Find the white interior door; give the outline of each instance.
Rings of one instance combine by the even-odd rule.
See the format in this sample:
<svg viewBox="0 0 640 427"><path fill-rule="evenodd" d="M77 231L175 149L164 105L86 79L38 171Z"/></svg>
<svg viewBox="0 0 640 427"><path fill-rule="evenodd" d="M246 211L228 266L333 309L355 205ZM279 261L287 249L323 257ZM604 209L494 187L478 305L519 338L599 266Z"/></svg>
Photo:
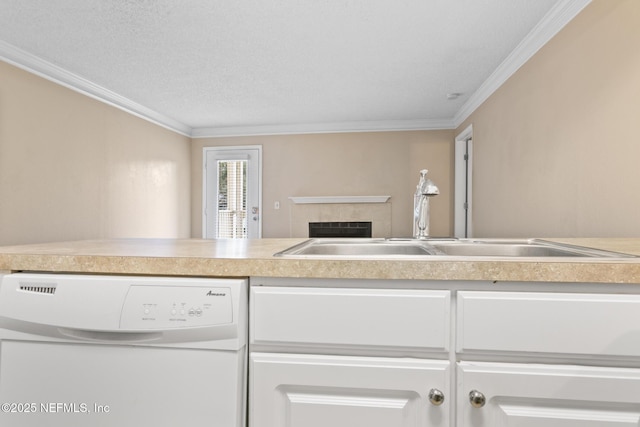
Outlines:
<svg viewBox="0 0 640 427"><path fill-rule="evenodd" d="M472 223L472 172L473 158L472 154L473 142L472 143L473 131L471 124L463 132L456 137L455 142L455 177L454 200L454 236L460 238L468 238L473 236Z"/></svg>
<svg viewBox="0 0 640 427"><path fill-rule="evenodd" d="M204 168L203 175L203 237L212 239L225 238L261 238L261 146L243 146L241 147L205 147L203 155Z"/></svg>

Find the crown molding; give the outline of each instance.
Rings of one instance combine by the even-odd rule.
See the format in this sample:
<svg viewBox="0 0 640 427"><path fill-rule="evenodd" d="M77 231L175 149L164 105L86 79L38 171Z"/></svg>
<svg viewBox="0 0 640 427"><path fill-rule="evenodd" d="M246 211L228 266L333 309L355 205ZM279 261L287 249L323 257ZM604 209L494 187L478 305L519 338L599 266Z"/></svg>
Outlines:
<svg viewBox="0 0 640 427"><path fill-rule="evenodd" d="M191 128L179 122L135 102L51 63L22 50L10 44L0 40L0 59L19 68L87 96L122 110L126 112L185 136L190 136Z"/></svg>
<svg viewBox="0 0 640 427"><path fill-rule="evenodd" d="M555 5L547 14L518 45L511 53L496 69L489 77L473 94L455 115L452 121L456 127L460 126L467 118L523 65L541 48L589 4L592 0L563 0Z"/></svg>
<svg viewBox="0 0 640 427"><path fill-rule="evenodd" d="M451 129L455 128L453 121L448 119L439 120L398 120L376 121L339 122L329 123L288 124L272 125L227 127L211 127L193 128L191 136L195 138L220 137L295 134L338 133L363 132L406 131L417 130L432 130Z"/></svg>

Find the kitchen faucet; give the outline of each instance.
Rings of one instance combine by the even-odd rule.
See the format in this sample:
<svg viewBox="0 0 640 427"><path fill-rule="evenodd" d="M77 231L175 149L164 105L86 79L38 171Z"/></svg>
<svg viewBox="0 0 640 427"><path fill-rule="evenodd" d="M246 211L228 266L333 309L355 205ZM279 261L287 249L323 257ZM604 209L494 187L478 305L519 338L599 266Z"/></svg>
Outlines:
<svg viewBox="0 0 640 427"><path fill-rule="evenodd" d="M417 239L425 239L429 238L429 218L430 214L429 199L434 196L439 195L439 189L433 182L433 181L426 177L428 170L424 169L420 171L420 179L414 195L414 207L413 230L413 237Z"/></svg>

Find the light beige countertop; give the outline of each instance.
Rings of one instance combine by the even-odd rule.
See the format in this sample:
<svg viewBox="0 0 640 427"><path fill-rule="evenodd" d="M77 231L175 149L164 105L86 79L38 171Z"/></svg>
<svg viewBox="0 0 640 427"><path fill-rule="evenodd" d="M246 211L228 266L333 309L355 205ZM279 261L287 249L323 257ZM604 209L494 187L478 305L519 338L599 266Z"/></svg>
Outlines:
<svg viewBox="0 0 640 427"><path fill-rule="evenodd" d="M273 254L307 239L206 240L198 239L113 239L63 242L0 247L0 271L37 271L87 273L240 277L254 276L271 277L452 280L576 282L583 283L640 283L640 258L524 258L428 257L408 259L297 259L274 257ZM640 238L618 238L604 239L586 238L582 239L546 239L560 242L631 254L640 255Z"/></svg>

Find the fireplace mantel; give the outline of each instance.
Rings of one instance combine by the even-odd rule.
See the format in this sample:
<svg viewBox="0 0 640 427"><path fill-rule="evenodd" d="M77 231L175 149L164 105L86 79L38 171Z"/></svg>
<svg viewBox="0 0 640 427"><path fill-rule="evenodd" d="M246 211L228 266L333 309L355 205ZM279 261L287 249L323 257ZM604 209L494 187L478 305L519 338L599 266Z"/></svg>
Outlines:
<svg viewBox="0 0 640 427"><path fill-rule="evenodd" d="M293 201L294 204L346 204L369 203L385 203L389 200L391 196L293 196L288 198Z"/></svg>
<svg viewBox="0 0 640 427"><path fill-rule="evenodd" d="M392 204L389 196L317 196L313 197L288 197L291 201L290 208L290 237L309 237L309 223L318 222L371 222L371 237L391 237L391 212Z"/></svg>

